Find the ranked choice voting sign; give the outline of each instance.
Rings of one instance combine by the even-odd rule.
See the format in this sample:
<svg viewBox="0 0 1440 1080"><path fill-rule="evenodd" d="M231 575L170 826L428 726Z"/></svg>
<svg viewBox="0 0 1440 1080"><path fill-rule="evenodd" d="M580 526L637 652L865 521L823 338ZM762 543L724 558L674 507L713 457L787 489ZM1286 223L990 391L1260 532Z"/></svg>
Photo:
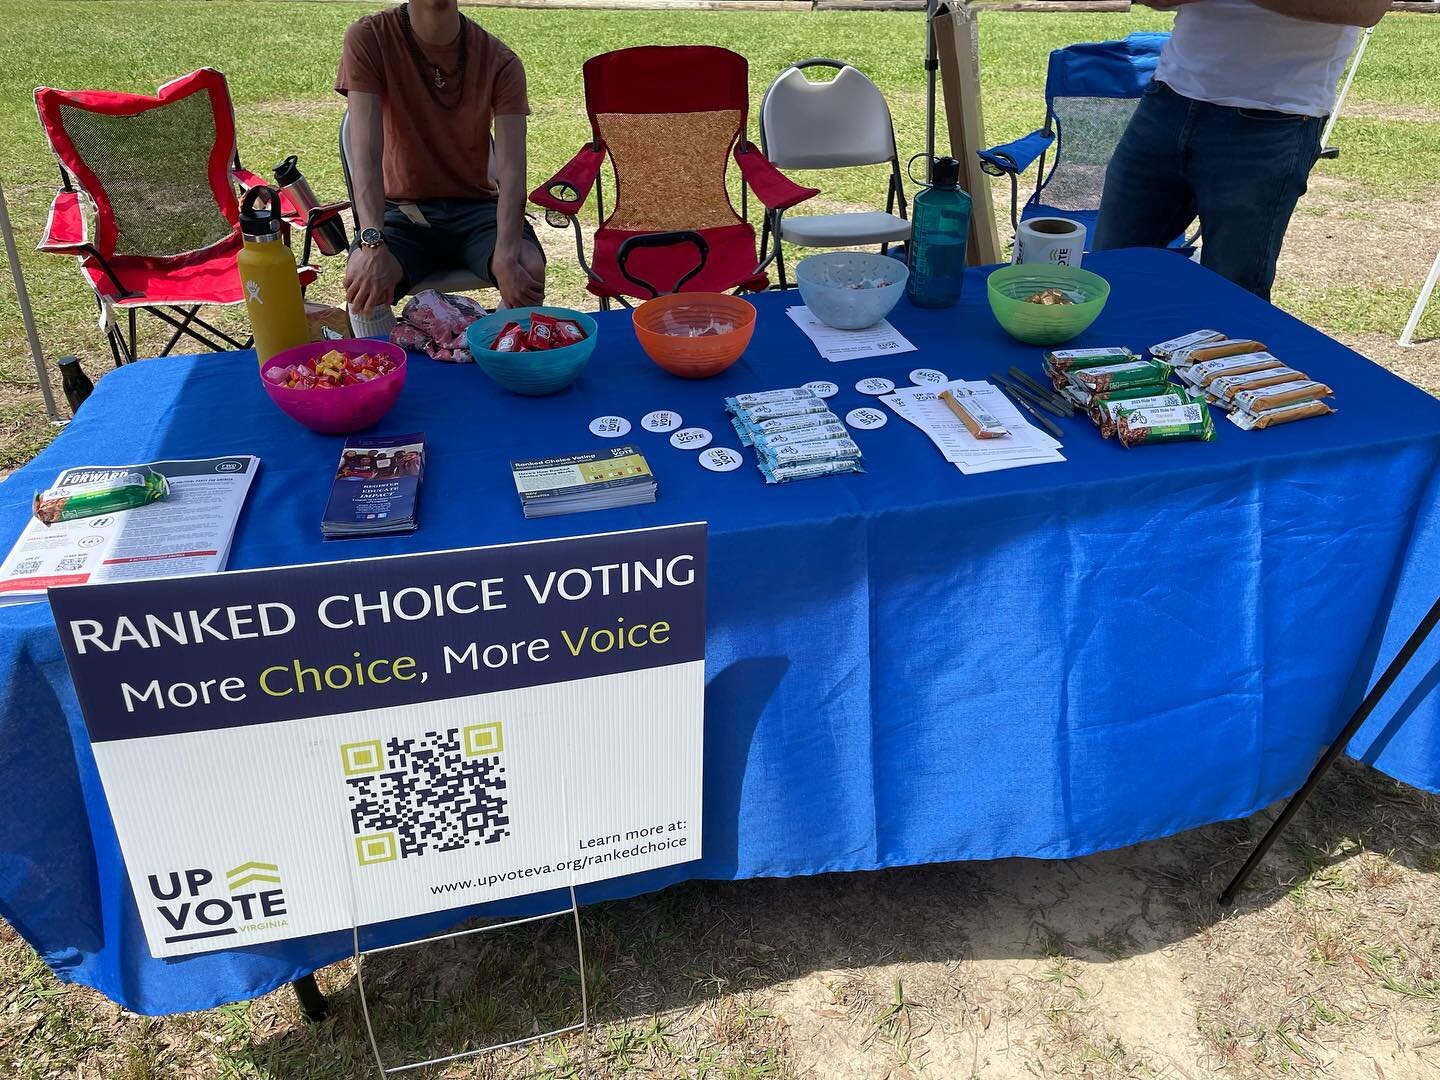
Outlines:
<svg viewBox="0 0 1440 1080"><path fill-rule="evenodd" d="M52 590L50 598L151 952L158 957L225 949L341 929L639 872L700 858L706 530L690 525L439 553Z"/></svg>

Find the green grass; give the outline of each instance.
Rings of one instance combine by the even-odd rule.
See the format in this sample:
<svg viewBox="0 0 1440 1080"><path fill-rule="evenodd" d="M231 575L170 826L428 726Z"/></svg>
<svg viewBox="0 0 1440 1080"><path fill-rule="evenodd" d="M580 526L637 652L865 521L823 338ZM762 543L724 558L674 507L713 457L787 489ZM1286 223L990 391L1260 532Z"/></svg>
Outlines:
<svg viewBox="0 0 1440 1080"><path fill-rule="evenodd" d="M144 91L197 66L212 65L228 73L236 102L241 156L258 173L292 151L322 197L342 197L343 183L334 145L342 101L331 89L339 41L349 21L380 6L374 3L278 3L256 0L28 0L21 19L8 10L0 32L0 166L47 355L76 353L97 376L110 366L92 300L70 261L32 252L55 186L56 171L36 122L30 93L37 84ZM581 63L593 53L635 44L709 42L736 49L750 58L754 103L770 78L790 61L817 54L844 57L872 75L892 104L902 158L919 151L923 142L923 21L918 14L555 11L471 9L470 14L508 42L527 62L532 98L531 181L536 183L564 162L587 135L578 83ZM1352 93L1357 115L1337 128L1344 155L1321 169L1371 198L1401 202L1431 198L1440 183L1440 105L1435 102L1433 58L1440 53L1440 19L1391 15L1380 25ZM1133 29L1165 27L1170 17L1139 8L1126 15L985 14L981 29L983 101L990 142L1016 137L1038 125L1047 52L1070 42L1120 36ZM22 463L48 440L12 293L0 291L0 469ZM824 199L842 203L872 203L884 183L883 170L824 176ZM1355 324L1353 296L1343 289L1303 298L1303 315L1324 329ZM552 262L551 294L577 299L581 277L571 258ZM1397 283L1394 295L1369 306L1367 323L1398 312L1409 286ZM330 260L314 296L334 299L343 272L339 260Z"/></svg>

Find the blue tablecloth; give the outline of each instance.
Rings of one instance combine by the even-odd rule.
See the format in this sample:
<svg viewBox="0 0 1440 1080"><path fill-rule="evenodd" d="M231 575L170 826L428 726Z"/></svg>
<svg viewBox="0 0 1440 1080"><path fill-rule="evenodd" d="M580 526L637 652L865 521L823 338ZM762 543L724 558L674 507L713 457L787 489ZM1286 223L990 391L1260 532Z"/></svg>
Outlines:
<svg viewBox="0 0 1440 1080"><path fill-rule="evenodd" d="M477 369L416 360L387 430L427 432L430 451L419 533L409 538L322 545L317 530L340 440L304 433L266 402L247 354L149 360L112 374L53 446L0 487L0 538L19 534L33 492L66 466L253 451L264 461L234 542L231 567L259 567L704 520L711 526L703 860L582 889L584 901L642 893L682 879L781 876L999 856L1070 857L1249 814L1296 789L1318 753L1440 589L1440 515L1436 509L1440 403L1301 323L1172 253L1130 250L1087 260L1114 286L1108 309L1078 344L1147 345L1206 325L1255 339L1337 390L1338 415L1248 435L1221 421L1216 442L1122 449L1079 418L1066 424L1066 463L965 478L905 422L861 434L867 473L767 488L753 467L715 475L637 424L650 409L675 409L731 447L722 396L825 378L842 384L838 413L863 403L853 383L872 373L903 383L914 366L975 379L1018 362L1038 374L1039 351L1008 340L989 314L979 271L958 308L931 313L900 304L891 319L920 349L889 360L827 364L783 314L795 294L760 295L757 334L745 357L722 378L688 383L659 372L636 347L625 313L599 316L601 340L589 369L569 392L533 401L503 394ZM199 1008L257 994L351 952L348 932L166 962L149 957L54 627L44 604L0 610L0 909L57 973L146 1013ZM537 522L522 519L506 463L597 446L586 423L604 412L628 416L660 482L655 506ZM1440 650L1428 648L1350 750L1395 777L1440 791ZM369 929L366 944L403 940L455 921L454 914Z"/></svg>

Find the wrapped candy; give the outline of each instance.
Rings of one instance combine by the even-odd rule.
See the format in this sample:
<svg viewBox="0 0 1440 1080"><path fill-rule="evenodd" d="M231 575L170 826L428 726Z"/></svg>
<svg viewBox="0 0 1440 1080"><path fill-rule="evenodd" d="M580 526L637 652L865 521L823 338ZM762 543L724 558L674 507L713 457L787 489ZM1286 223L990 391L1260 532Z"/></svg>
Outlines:
<svg viewBox="0 0 1440 1080"><path fill-rule="evenodd" d="M482 306L465 296L441 293L434 290L425 290L411 298L404 307L399 320L391 333L391 341L411 351L423 352L433 358L448 362L469 363L471 358L465 333L471 323L488 314Z"/></svg>

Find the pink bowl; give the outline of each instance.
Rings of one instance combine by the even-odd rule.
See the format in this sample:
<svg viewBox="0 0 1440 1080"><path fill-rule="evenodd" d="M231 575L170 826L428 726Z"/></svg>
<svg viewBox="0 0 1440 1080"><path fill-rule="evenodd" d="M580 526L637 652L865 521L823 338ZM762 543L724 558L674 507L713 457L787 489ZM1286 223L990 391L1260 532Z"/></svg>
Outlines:
<svg viewBox="0 0 1440 1080"><path fill-rule="evenodd" d="M309 343L283 351L264 363L260 368L261 382L270 398L288 416L313 431L326 434L345 434L357 432L376 424L388 413L398 399L406 377L407 357L404 349L392 343L369 339L345 339ZM272 383L264 375L269 369L303 363L312 365L332 349L350 357L368 353L385 355L398 364L394 371L371 381L327 390L289 388Z"/></svg>

